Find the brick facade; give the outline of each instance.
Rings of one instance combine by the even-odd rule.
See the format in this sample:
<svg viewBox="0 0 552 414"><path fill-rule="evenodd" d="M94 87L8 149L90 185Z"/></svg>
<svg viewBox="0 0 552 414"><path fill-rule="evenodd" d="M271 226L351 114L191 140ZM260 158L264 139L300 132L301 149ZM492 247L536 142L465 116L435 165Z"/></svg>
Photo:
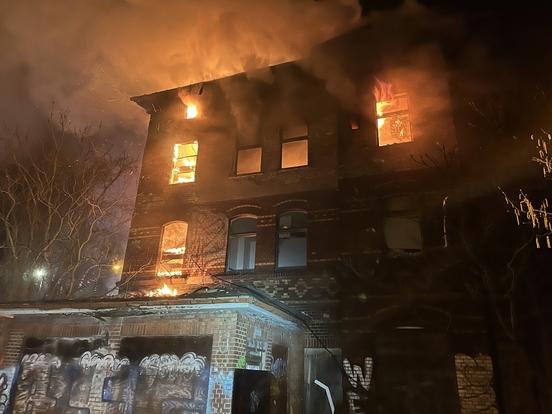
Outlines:
<svg viewBox="0 0 552 414"><path fill-rule="evenodd" d="M288 402L290 411L299 412L302 398L303 348L303 334L292 318L288 319L278 311L274 314L264 305L258 307L251 301L243 303L238 300L223 302L219 300L206 304L186 305L187 311L178 311L178 302L171 303L172 310L148 312L147 306L142 308L143 314L133 311L125 311L126 316L105 316L100 319L81 315L77 311L71 316L48 315L47 311L29 312L24 316L18 316L10 321L6 337L7 341L1 352L4 358L0 371L4 372L21 363L24 339L33 338L56 338L101 341L102 347L96 353L118 356L121 342L124 338L149 337L161 338L180 337L212 337L212 351L206 358L210 361L208 413L226 414L231 413L234 371L238 365L238 360L245 355L248 341L256 340L262 342L264 363L259 369L271 371L273 343L288 348ZM92 413L103 413L109 405L102 399L103 379L109 374L96 371L86 405ZM41 366L35 366L45 377L37 380L42 388L35 389L31 400L35 405L53 401L46 388L48 384L49 360L54 355L40 359ZM202 310L202 306L213 307L213 303L221 303L220 310ZM20 396L25 392L21 384L17 392ZM241 310L232 310L241 303Z"/></svg>
<svg viewBox="0 0 552 414"><path fill-rule="evenodd" d="M462 414L486 413L493 414L498 413L495 395L493 388L493 369L491 357L487 355L478 355L473 357L463 354L456 354L455 358L456 376Z"/></svg>

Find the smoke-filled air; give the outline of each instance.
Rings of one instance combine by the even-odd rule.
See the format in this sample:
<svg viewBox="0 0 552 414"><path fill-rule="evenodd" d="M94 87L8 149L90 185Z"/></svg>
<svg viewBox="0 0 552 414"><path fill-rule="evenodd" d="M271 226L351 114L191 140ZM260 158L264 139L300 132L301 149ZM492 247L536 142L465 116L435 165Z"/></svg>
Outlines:
<svg viewBox="0 0 552 414"><path fill-rule="evenodd" d="M162 1L128 0L115 2L100 0L55 0L47 1L1 2L0 7L0 92L3 97L0 107L4 124L24 130L31 130L45 120L52 109L68 112L74 126L102 124L108 130L145 133L146 118L144 112L128 100L130 96L167 89L297 58L312 46L352 27L359 20L360 8L354 0L337 0L316 2L311 0L243 1L220 0L188 1L168 0Z"/></svg>

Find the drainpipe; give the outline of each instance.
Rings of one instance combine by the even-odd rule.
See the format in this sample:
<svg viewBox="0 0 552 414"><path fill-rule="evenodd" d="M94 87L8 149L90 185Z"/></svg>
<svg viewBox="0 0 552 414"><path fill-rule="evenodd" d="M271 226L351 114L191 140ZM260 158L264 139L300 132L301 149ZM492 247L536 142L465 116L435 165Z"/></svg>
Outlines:
<svg viewBox="0 0 552 414"><path fill-rule="evenodd" d="M447 207L448 195L443 198L442 204L443 216L443 247L448 247L447 223Z"/></svg>

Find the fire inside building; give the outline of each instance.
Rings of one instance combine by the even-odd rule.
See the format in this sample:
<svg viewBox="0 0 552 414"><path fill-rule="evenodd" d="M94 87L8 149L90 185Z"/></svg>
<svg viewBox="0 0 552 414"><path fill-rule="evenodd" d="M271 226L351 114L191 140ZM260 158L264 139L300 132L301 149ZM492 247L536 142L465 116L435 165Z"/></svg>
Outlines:
<svg viewBox="0 0 552 414"><path fill-rule="evenodd" d="M0 413L412 413L496 413L512 402L501 366L502 351L485 301L462 290L467 265L460 258L459 238L451 231L455 213L450 197L453 180L445 167L458 143L444 60L437 49L428 48L385 58L375 50L369 59L356 59L364 47L361 30L322 44L311 57L224 78L131 98L151 116L138 191L118 296L91 301L1 305L4 358L0 376ZM343 71L356 84L322 81L317 72Z"/></svg>

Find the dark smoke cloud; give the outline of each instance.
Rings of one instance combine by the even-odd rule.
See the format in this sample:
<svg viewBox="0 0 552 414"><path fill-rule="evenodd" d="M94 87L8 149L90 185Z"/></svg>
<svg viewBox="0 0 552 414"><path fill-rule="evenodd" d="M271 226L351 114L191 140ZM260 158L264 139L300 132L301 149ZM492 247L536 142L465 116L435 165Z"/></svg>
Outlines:
<svg viewBox="0 0 552 414"><path fill-rule="evenodd" d="M355 0L277 0L269 1L247 0L158 1L148 0L52 0L48 1L30 0L18 2L4 2L0 4L0 45L2 52L0 63L0 120L5 123L31 129L45 119L55 102L55 108L70 112L71 121L78 126L103 124L109 130L115 128L121 134L136 132L143 136L146 118L144 112L128 100L130 96L167 89L300 57L313 45L348 29L359 20L360 10Z"/></svg>

